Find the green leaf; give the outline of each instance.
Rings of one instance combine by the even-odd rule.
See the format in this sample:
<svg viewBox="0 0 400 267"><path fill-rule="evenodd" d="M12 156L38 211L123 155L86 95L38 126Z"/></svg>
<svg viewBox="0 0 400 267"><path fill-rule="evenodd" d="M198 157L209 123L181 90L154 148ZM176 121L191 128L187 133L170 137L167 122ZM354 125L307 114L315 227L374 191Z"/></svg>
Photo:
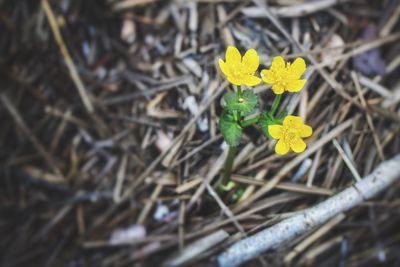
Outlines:
<svg viewBox="0 0 400 267"><path fill-rule="evenodd" d="M258 99L257 95L254 94L253 90L249 90L247 89L242 92L241 96L240 98L236 92L232 92L225 94L224 99L225 103L225 107L228 111L232 112L233 111L239 111L241 112L243 116L247 115L253 112L258 103Z"/></svg>
<svg viewBox="0 0 400 267"><path fill-rule="evenodd" d="M237 146L239 145L242 133L242 129L239 125L234 119L232 115L230 115L225 112L221 116L219 124L220 128L220 129L225 140L230 146Z"/></svg>

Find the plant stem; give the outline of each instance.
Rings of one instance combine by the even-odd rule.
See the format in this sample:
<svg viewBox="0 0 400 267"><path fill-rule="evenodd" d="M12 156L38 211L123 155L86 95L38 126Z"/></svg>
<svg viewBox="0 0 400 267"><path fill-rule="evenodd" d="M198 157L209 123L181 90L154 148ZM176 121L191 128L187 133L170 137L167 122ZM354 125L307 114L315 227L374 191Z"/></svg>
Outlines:
<svg viewBox="0 0 400 267"><path fill-rule="evenodd" d="M241 85L237 86L237 94L238 98L241 98L242 96L241 86L239 86Z"/></svg>
<svg viewBox="0 0 400 267"><path fill-rule="evenodd" d="M227 186L230 181L230 178L233 164L237 149L235 146L229 146L228 154L225 163L225 165L223 177L221 184L223 186ZM240 84L237 88L236 92L239 99L243 96L242 95L241 87ZM240 124L241 116L240 112L238 110L236 114L236 121L239 125Z"/></svg>
<svg viewBox="0 0 400 267"><path fill-rule="evenodd" d="M231 173L234 160L237 149L238 148L234 146L230 146L228 151L228 155L225 162L225 165L223 177L221 184L224 186L228 185L228 184L230 180Z"/></svg>
<svg viewBox="0 0 400 267"><path fill-rule="evenodd" d="M248 120L241 121L240 124L241 127L247 127L252 125L258 123L258 122L260 118L260 117L258 114L256 117L248 119Z"/></svg>
<svg viewBox="0 0 400 267"><path fill-rule="evenodd" d="M273 103L270 113L274 118L275 114L275 113L280 103L282 96L282 94L280 94L276 95L276 96Z"/></svg>
<svg viewBox="0 0 400 267"><path fill-rule="evenodd" d="M236 90L237 94L239 100L240 99L242 98L242 94L241 87L240 85L238 86L237 87L237 92ZM236 111L236 122L239 123L240 123L241 117L241 113L240 111Z"/></svg>

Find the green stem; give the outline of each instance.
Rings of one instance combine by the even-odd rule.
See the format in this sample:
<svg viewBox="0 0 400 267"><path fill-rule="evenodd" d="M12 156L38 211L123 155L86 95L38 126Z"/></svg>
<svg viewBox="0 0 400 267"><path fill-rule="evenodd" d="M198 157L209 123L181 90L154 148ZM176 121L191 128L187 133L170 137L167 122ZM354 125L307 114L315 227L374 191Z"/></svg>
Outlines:
<svg viewBox="0 0 400 267"><path fill-rule="evenodd" d="M230 181L230 178L233 164L235 156L237 149L235 146L229 146L228 154L225 163L225 165L223 177L221 184L223 186L227 186ZM240 123L241 115L239 111L236 111L234 114L236 123ZM242 95L241 87L240 84L237 88L236 92L239 99L243 96Z"/></svg>
<svg viewBox="0 0 400 267"><path fill-rule="evenodd" d="M228 151L228 155L226 159L225 164L224 172L222 182L221 181L222 186L227 186L230 180L231 173L234 160L237 149L235 146L230 146Z"/></svg>
<svg viewBox="0 0 400 267"><path fill-rule="evenodd" d="M241 99L242 98L242 94L241 87L240 85L238 86L237 87L237 93L238 99ZM241 113L240 111L236 111L236 121L239 123L241 117Z"/></svg>
<svg viewBox="0 0 400 267"><path fill-rule="evenodd" d="M282 94L279 94L275 97L270 113L273 118L275 115L275 113L280 103L282 96Z"/></svg>
<svg viewBox="0 0 400 267"><path fill-rule="evenodd" d="M237 94L238 98L241 98L242 96L241 86L239 86L241 85L237 86Z"/></svg>
<svg viewBox="0 0 400 267"><path fill-rule="evenodd" d="M248 119L249 120L245 120L241 122L240 121L240 126L243 127L247 127L255 124L258 123L259 119L260 119L260 115L257 115L256 117Z"/></svg>

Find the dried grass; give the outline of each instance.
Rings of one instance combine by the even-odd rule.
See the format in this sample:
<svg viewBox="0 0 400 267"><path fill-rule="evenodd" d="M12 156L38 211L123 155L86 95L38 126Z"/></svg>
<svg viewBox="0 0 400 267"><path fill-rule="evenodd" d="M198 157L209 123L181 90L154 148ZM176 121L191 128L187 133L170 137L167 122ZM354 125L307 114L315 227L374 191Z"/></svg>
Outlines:
<svg viewBox="0 0 400 267"><path fill-rule="evenodd" d="M213 257L239 238L250 235L323 200L354 182L354 174L365 176L381 162L400 151L400 103L399 56L400 48L399 1L289 1L283 0L267 1L203 0L177 1L133 0L85 1L4 1L0 2L0 52L1 89L0 114L1 127L0 232L0 266L160 266L177 262L191 266L212 266L216 264ZM228 201L229 197L215 194L213 186L219 177L227 152L218 129L219 98L230 87L219 74L216 62L230 43L242 49L256 48L265 67L274 55L283 54L287 59L304 56L309 65L307 86L300 95L285 95L283 101L290 111L302 115L315 130L307 151L299 155L280 157L274 154L272 144L254 127L246 130L233 173L234 180L248 187L245 199L235 204ZM303 235L276 251L268 253L246 266L280 266L287 262L294 266L399 266L400 185L396 184L381 196L331 221L315 232ZM372 75L363 74L353 61L356 56L371 57L377 54L388 67ZM262 95L261 107L272 105L273 97L268 87L261 85L254 89ZM124 230L130 242L117 243L110 238L115 230ZM378 32L361 39L368 26L375 24ZM131 229L134 224L142 225L146 232L144 238ZM331 38L341 38L344 45L332 47ZM207 247L190 246L195 240ZM375 72L373 62L364 65Z"/></svg>

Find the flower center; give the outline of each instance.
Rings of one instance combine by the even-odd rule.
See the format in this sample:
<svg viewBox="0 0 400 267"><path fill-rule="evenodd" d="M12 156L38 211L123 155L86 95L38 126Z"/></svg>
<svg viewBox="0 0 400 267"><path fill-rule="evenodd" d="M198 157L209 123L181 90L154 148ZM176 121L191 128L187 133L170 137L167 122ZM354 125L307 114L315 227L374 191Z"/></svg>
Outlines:
<svg viewBox="0 0 400 267"><path fill-rule="evenodd" d="M285 137L285 141L290 143L290 142L294 141L297 136L297 133L296 132L292 130L288 130L287 132L286 130Z"/></svg>
<svg viewBox="0 0 400 267"><path fill-rule="evenodd" d="M233 76L237 78L241 76L242 72L240 68L241 67L237 65L233 65L235 66L232 66L232 72Z"/></svg>
<svg viewBox="0 0 400 267"><path fill-rule="evenodd" d="M276 83L281 84L283 86L287 85L286 84L286 82L288 75L288 73L286 67L284 68L286 69L278 71L274 71L274 75L275 77Z"/></svg>

